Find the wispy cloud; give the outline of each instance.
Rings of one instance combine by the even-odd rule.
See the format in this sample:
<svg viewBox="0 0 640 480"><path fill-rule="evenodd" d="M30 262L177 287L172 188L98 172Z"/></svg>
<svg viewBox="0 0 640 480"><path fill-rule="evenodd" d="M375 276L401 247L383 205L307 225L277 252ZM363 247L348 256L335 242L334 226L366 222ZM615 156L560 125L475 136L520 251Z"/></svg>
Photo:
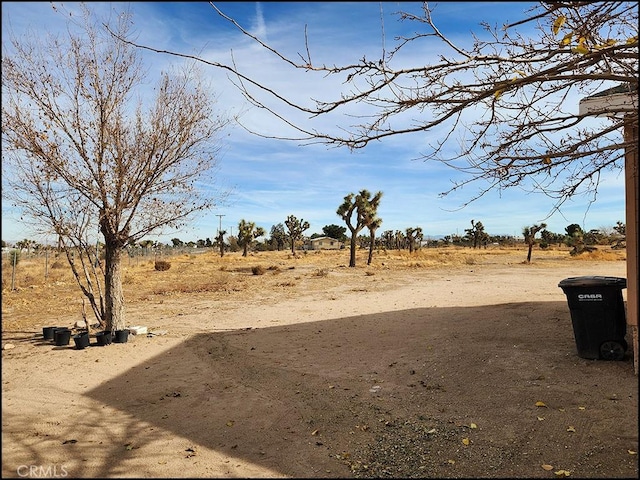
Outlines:
<svg viewBox="0 0 640 480"><path fill-rule="evenodd" d="M541 194L525 194L522 190L492 191L462 210L460 206L476 193L474 185L443 198L438 195L452 186L452 181L463 179L460 172L437 162L426 163L419 160L444 133L439 130L389 139L355 152L316 145L302 147L293 142L263 139L236 126L224 139L218 179L221 189L234 188L228 201L194 221L187 230L164 234L163 241L176 237L186 240L214 237L222 215L222 228L233 232L241 219L255 222L268 231L291 214L311 222L309 233L320 233L326 224L344 224L335 212L346 194L365 189L384 192L379 212L383 222L380 231L420 226L427 235L463 233L473 219L482 221L490 234L521 234L522 227L545 220L553 232L562 232L569 223L578 223L588 230L624 221L624 179L614 171L604 175L597 202L590 206L586 198L576 198L564 206L560 214L546 218L554 202ZM394 12L409 9L419 14L421 2L221 2L220 8L252 33L297 60L306 54L305 33L314 64L354 63L364 56L374 58L392 45L395 37L415 28L409 23L399 22ZM345 78L332 79L285 67L280 60L242 35L235 27L217 15L207 2L92 2L87 5L102 14L131 9L138 42L156 48L176 51L227 64L234 60L241 69L297 101L336 99ZM530 4L523 2L443 2L435 5L435 19L444 32L466 46L471 40L470 32L480 33L479 22L500 25L520 19ZM210 79L221 110L232 116L242 112L241 121L247 128L269 135L286 136L292 133L265 111L250 106L224 71L202 65L202 71ZM3 43L9 22L17 35L30 25L39 32L64 32L64 17L55 14L48 2L3 2ZM15 215L10 215L3 202L2 228L4 240L18 240L29 236ZM151 85L157 73L182 60L175 57L144 51L145 65L149 67ZM440 52L421 47L396 60L400 63L427 62ZM345 117L328 116L315 119L319 130L336 129L345 124ZM307 121L309 115L290 110L291 119ZM347 113L359 115L368 112L364 105ZM66 8L76 8L76 3L64 4Z"/></svg>

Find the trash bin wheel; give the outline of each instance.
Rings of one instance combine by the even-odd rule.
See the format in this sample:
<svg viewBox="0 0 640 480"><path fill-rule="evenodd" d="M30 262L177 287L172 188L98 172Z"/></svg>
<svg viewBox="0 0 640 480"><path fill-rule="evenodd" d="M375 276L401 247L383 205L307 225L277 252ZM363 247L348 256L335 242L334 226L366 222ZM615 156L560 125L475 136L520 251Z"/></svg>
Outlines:
<svg viewBox="0 0 640 480"><path fill-rule="evenodd" d="M626 340L619 341L607 341L603 343L600 347L600 352L602 360L622 360L624 356L627 349Z"/></svg>

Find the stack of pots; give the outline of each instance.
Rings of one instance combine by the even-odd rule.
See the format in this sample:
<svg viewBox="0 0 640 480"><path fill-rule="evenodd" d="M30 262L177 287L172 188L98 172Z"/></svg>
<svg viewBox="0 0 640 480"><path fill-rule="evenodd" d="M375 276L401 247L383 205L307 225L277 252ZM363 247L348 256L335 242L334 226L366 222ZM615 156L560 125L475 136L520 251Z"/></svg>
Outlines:
<svg viewBox="0 0 640 480"><path fill-rule="evenodd" d="M71 329L64 327L56 327L53 331L53 339L56 346L64 346L69 344L71 337Z"/></svg>

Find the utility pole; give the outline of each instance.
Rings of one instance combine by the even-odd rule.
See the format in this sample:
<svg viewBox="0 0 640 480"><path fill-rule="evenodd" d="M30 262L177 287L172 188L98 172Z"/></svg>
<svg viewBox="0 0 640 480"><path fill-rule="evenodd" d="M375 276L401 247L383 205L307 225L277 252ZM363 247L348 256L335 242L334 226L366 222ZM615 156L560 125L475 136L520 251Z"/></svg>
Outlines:
<svg viewBox="0 0 640 480"><path fill-rule="evenodd" d="M221 225L222 217L226 215L222 214L217 214L215 215L219 217L219 225L218 234L221 230Z"/></svg>

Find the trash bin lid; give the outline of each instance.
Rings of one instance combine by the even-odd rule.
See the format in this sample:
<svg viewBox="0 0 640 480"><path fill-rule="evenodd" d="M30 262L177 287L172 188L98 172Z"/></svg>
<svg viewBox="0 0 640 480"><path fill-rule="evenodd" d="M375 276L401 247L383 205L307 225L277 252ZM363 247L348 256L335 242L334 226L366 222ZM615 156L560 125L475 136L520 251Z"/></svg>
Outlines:
<svg viewBox="0 0 640 480"><path fill-rule="evenodd" d="M626 278L606 276L583 276L579 277L570 277L563 280L557 285L562 288L567 287L586 287L607 286L623 288L626 288Z"/></svg>

